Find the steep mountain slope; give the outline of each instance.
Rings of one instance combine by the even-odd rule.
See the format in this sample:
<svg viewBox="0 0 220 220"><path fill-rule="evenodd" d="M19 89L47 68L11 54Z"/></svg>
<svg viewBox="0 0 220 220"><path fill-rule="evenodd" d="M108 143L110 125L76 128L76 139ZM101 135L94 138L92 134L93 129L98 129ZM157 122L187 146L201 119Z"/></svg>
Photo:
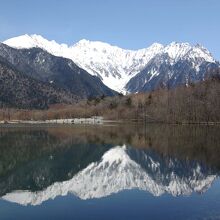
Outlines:
<svg viewBox="0 0 220 220"><path fill-rule="evenodd" d="M115 46L112 46L106 43L98 42L93 42L86 40L82 40L75 44L71 46L64 44L59 44L54 41L49 41L38 35L25 35L13 38L3 42L8 45L19 49L24 48L29 48L38 47L43 49L54 55L68 58L72 60L79 66L87 71L91 74L100 77L104 84L113 89L117 91L123 91L124 87L129 80L131 78L143 68L153 56L159 52L163 46L156 43L148 48L136 51L126 50L120 48Z"/></svg>
<svg viewBox="0 0 220 220"><path fill-rule="evenodd" d="M194 192L202 193L208 189L217 176L214 171L197 162L181 161L167 157L164 158L150 151L137 150L126 146L117 146L104 153L100 161L92 162L92 163L72 177L72 179L62 182L57 182L43 190L38 192L24 191L17 191L9 193L2 197L3 199L25 205L29 204L33 205L37 205L43 202L61 195L63 196L71 193L82 199L101 198L126 189L138 189L150 192L155 196L159 196L164 193L168 193L174 196L183 195L188 195Z"/></svg>
<svg viewBox="0 0 220 220"><path fill-rule="evenodd" d="M28 76L40 81L52 84L57 87L65 90L68 92L81 98L94 97L103 95L110 96L116 94L116 93L103 84L99 78L89 74L84 70L80 68L70 60L65 58L59 57L54 56L43 50L39 48L23 49L18 50L18 49L11 48L4 44L0 44L0 55L13 65L20 71Z"/></svg>
<svg viewBox="0 0 220 220"><path fill-rule="evenodd" d="M65 44L59 44L54 41L49 41L38 35L23 35L5 41L5 44L17 48L28 48L39 47L55 55L68 58L74 61L77 65L86 70L91 74L97 76L102 80L104 84L113 89L121 92L136 92L156 89L160 86L169 86L174 87L180 84L186 84L191 81L193 82L203 80L205 73L210 68L216 68L219 64L206 49L199 45L193 46L187 43L176 43L174 42L166 46L156 43L147 48L135 51L126 50L100 42L93 42L86 40L82 40L72 46L68 46Z"/></svg>
<svg viewBox="0 0 220 220"><path fill-rule="evenodd" d="M0 105L5 107L28 108L33 108L42 109L47 108L50 104L61 103L59 102L66 103L72 103L77 101L77 97L66 91L62 89L56 87L48 83L43 83L36 80L20 72L10 64L1 57L0 58Z"/></svg>
<svg viewBox="0 0 220 220"><path fill-rule="evenodd" d="M179 85L188 85L189 83L202 81L206 78L211 69L218 69L220 65L214 59L208 51L204 48L199 45L193 47L188 44L181 44L173 43L164 48L164 52L158 54L153 58L149 62L143 70L135 76L127 83L126 88L128 91L133 93L143 91L151 91L161 87L173 88Z"/></svg>

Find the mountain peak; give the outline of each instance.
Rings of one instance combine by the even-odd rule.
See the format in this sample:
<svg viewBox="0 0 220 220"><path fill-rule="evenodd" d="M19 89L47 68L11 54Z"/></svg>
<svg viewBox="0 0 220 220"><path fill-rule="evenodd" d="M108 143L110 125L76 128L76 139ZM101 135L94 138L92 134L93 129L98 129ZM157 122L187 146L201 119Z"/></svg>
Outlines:
<svg viewBox="0 0 220 220"><path fill-rule="evenodd" d="M80 40L75 44L80 45L85 45L90 43L90 41L86 39L82 39Z"/></svg>
<svg viewBox="0 0 220 220"><path fill-rule="evenodd" d="M199 66L203 61L215 63L216 62L208 50L199 45L194 46L186 43L173 42L164 46L159 43L154 43L149 47L137 50L130 50L124 49L99 41L90 41L86 39L83 39L71 46L64 44L59 44L55 41L49 41L39 35L34 34L32 35L24 35L6 40L4 43L12 47L19 48L26 48L39 47L54 55L71 59L75 63L80 67L92 75L98 76L103 82L106 85L112 89L121 92L125 92L129 81L138 73L144 70L152 59L157 55L168 54L171 66L180 60L190 60L195 63L199 59L201 62L194 65L199 71ZM154 73L156 71L151 70L148 74ZM144 79L142 83L146 81Z"/></svg>
<svg viewBox="0 0 220 220"><path fill-rule="evenodd" d="M190 44L188 43L183 43L173 42L169 44L164 48L163 52L168 53L168 54L173 60L177 60L181 58L192 48Z"/></svg>
<svg viewBox="0 0 220 220"><path fill-rule="evenodd" d="M20 49L21 48L29 48L36 47L36 44L35 46L34 41L32 37L30 36L32 35L25 34L23 35L11 38L3 42L5 44L12 47Z"/></svg>
<svg viewBox="0 0 220 220"><path fill-rule="evenodd" d="M171 43L166 46L178 46L179 47L184 46L188 47L187 46L191 47L190 43L186 42L182 42L172 41Z"/></svg>
<svg viewBox="0 0 220 220"><path fill-rule="evenodd" d="M69 47L65 44L58 44L56 41L52 40L50 41L40 35L34 34L30 35L26 34L12 38L9 39L3 42L5 44L12 47L19 49L23 49L23 48L27 49L35 47L38 47L42 49L46 50L54 55L53 50L57 50L58 47L66 48Z"/></svg>
<svg viewBox="0 0 220 220"><path fill-rule="evenodd" d="M101 51L108 50L112 51L113 50L123 50L123 49L118 47L118 46L111 45L111 44L100 41L91 41L86 39L82 39L72 46L73 47L82 47L80 48L85 47L83 48L87 50L87 51L92 49L93 50L97 50Z"/></svg>
<svg viewBox="0 0 220 220"><path fill-rule="evenodd" d="M147 50L152 49L156 49L160 50L164 48L164 45L156 42L152 44L147 48L141 49L144 50L149 49Z"/></svg>

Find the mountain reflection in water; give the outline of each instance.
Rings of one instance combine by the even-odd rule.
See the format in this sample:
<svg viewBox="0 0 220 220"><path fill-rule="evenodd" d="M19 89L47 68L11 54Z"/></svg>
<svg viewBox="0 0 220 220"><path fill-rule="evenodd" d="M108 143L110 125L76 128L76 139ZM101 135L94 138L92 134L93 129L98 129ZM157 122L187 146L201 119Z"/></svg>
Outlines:
<svg viewBox="0 0 220 220"><path fill-rule="evenodd" d="M73 194L81 199L101 198L127 189L138 189L149 192L155 196L159 196L165 193L175 196L188 195L194 192L204 193L218 176L220 165L220 139L218 127L196 126L166 126L150 125L146 127L134 124L129 125L107 126L86 126L35 128L1 128L0 133L0 194L3 199L25 205L38 205L43 202L61 195Z"/></svg>

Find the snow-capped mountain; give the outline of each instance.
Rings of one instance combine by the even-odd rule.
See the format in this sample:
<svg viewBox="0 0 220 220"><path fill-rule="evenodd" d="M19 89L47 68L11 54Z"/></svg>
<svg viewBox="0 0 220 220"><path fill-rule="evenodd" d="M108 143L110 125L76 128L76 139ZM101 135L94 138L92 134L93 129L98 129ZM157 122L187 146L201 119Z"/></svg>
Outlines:
<svg viewBox="0 0 220 220"><path fill-rule="evenodd" d="M162 53L159 53L152 58L148 63L143 70L142 70L131 79L129 81L126 85L126 90L133 93L143 91L151 91L161 87L173 88L179 85L188 85L189 83L198 82L203 80L210 75L210 70L217 69L220 67L219 63L214 59L207 49L199 45L191 46L187 43L177 44L179 43L172 43L165 47Z"/></svg>
<svg viewBox="0 0 220 220"><path fill-rule="evenodd" d="M40 48L32 48L23 50L12 48L4 44L0 43L0 61L5 60L12 68L16 70L10 80L8 75L5 75L2 70L2 79L0 85L2 93L0 95L0 100L6 105L17 107L29 108L38 106L37 103L33 105L35 99L39 102L52 104L61 103L64 98L54 99L52 92L49 93L45 96L33 97L30 100L31 104L25 101L30 98L28 94L36 92L22 92L28 87L23 79L21 85L22 86L18 88L17 78L21 78L21 76L17 76L19 72L27 78L35 79L33 85L37 84L39 85L43 83L51 87L50 91L56 91L56 93L60 93L59 90L63 90L62 95L69 98L64 103L72 103L84 98L93 97L98 97L103 95L108 96L112 96L117 94L116 92L110 89L97 77L90 74L83 69L79 67L70 59L55 56ZM10 95L9 91L14 91L14 95ZM47 97L46 100L41 101L42 97ZM26 98L21 94L27 94ZM42 105L46 108L47 105Z"/></svg>
<svg viewBox="0 0 220 220"><path fill-rule="evenodd" d="M206 191L217 177L216 173L210 169L205 167L201 164L196 162L182 161L168 157L164 158L150 151L139 150L124 146L117 146L104 153L100 161L93 162L74 176L69 180L62 182L57 182L43 190L38 192L24 191L16 191L9 193L2 197L5 200L25 205L38 205L45 201L52 199L58 196L64 196L70 193L82 199L101 198L126 189L138 189L149 192L155 196L159 196L164 193L168 193L174 196L183 195L188 195L194 192L198 192L200 193Z"/></svg>
<svg viewBox="0 0 220 220"><path fill-rule="evenodd" d="M49 41L38 35L24 35L4 41L4 43L12 47L20 49L25 48L39 47L45 50L54 55L63 57L71 59L79 66L84 69L88 72L93 75L99 76L106 85L111 88L117 91L121 91L129 80L133 76L141 70L152 57L160 51L164 47L160 44L154 44L148 48L136 51L126 50L120 48L115 46L112 46L106 43L98 42L92 42L84 39L75 44L71 46L64 44L59 44L54 41Z"/></svg>
<svg viewBox="0 0 220 220"><path fill-rule="evenodd" d="M24 35L6 40L4 43L8 45L19 49L26 48L39 47L56 56L59 56L71 59L79 66L88 72L93 75L99 76L103 83L112 89L121 92L125 91L134 92L142 91L146 84L155 89L155 77L158 82L157 76L164 75L163 69L163 65L167 65L171 67L181 61L191 61L193 72L193 76L198 75L204 75L208 67L201 71L200 66L205 62L215 64L217 63L208 50L199 45L193 46L187 43L176 43L174 42L166 46L156 43L147 48L134 51L122 49L118 47L110 45L106 43L96 41L94 42L86 40L82 40L71 46L64 44L59 44L54 41L49 41L38 35ZM179 68L179 73L183 75L182 71L185 67L185 63ZM160 62L153 65L154 59L158 60L158 57L162 57ZM169 72L169 68L165 70L169 73L169 77L174 76L174 71ZM160 83L166 85L166 81L161 81L164 77L160 77ZM145 76L135 78L139 73ZM168 58L163 59L164 55Z"/></svg>

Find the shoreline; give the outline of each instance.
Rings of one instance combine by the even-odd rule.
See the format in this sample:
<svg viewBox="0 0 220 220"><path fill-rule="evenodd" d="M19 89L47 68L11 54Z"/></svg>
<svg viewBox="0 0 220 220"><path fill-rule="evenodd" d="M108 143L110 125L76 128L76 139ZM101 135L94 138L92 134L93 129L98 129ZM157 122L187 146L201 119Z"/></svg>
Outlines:
<svg viewBox="0 0 220 220"><path fill-rule="evenodd" d="M70 124L68 125L75 124L103 124L103 117L98 117L94 116L90 118L69 118L61 119L43 120L8 120L0 121L0 125L5 124L3 125L10 124L8 125L18 124L22 124L27 125L27 124L31 125L52 124Z"/></svg>
<svg viewBox="0 0 220 220"><path fill-rule="evenodd" d="M176 125L183 126L190 125L215 126L219 126L220 122L183 122L177 123L159 122L153 121L155 122L147 122L135 120L106 120L102 118L98 120L94 120L94 118L79 118L77 119L64 119L44 120L46 121L40 120L18 120L4 121L0 121L0 127L29 127L40 126L47 127L66 126L70 126L97 125L105 125L103 126L110 125L125 124L138 124L147 125L151 124L166 125Z"/></svg>

